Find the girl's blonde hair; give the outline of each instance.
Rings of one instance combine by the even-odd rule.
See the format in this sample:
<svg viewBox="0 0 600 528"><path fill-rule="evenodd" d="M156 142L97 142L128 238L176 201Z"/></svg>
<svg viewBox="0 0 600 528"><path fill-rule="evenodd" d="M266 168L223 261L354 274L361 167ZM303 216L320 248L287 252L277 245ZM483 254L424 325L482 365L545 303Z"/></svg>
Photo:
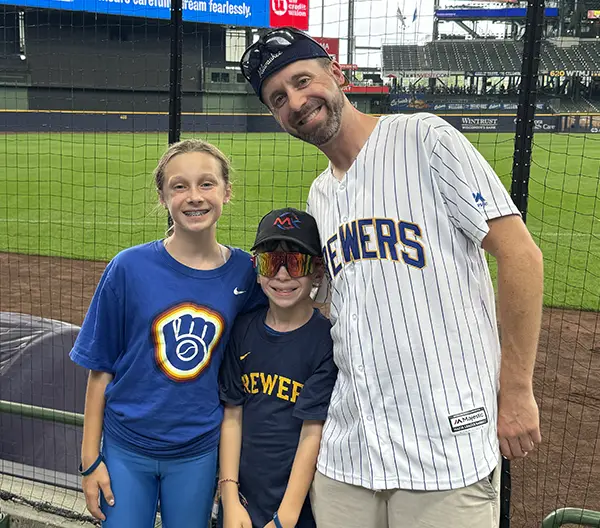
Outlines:
<svg viewBox="0 0 600 528"><path fill-rule="evenodd" d="M162 191L165 177L164 175L167 164L177 155L194 152L203 152L212 155L219 163L221 167L221 174L226 185L230 185L230 179L231 167L229 159L215 146L205 141L198 139L186 139L170 145L161 158L154 172L154 176L156 188L159 193Z"/></svg>

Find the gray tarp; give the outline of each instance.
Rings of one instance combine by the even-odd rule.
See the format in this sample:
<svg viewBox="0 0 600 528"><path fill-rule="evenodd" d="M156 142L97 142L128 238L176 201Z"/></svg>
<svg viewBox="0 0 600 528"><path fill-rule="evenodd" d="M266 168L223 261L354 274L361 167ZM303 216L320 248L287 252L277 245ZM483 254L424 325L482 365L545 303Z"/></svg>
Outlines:
<svg viewBox="0 0 600 528"><path fill-rule="evenodd" d="M68 356L80 328L69 323L18 313L0 312L0 400L22 403L71 412L83 413L87 375L87 371L73 363ZM82 433L81 428L8 413L0 413L0 472L66 486L78 487L77 471Z"/></svg>

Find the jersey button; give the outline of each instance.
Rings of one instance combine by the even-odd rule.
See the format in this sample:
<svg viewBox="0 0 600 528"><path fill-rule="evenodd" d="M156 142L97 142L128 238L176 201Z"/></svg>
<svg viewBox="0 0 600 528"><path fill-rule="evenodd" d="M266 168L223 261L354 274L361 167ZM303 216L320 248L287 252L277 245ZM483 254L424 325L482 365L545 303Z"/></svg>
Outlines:
<svg viewBox="0 0 600 528"><path fill-rule="evenodd" d="M361 373L364 369L363 365L359 365L358 368L358 369Z"/></svg>
<svg viewBox="0 0 600 528"><path fill-rule="evenodd" d="M348 217L347 216L343 216L345 217L342 217L342 221L345 223L348 221Z"/></svg>
<svg viewBox="0 0 600 528"><path fill-rule="evenodd" d="M368 417L367 415L367 421L371 422L373 421L373 417L369 415Z"/></svg>
<svg viewBox="0 0 600 528"><path fill-rule="evenodd" d="M356 321L357 317L357 316L356 314L352 314L352 317L351 315L352 320Z"/></svg>

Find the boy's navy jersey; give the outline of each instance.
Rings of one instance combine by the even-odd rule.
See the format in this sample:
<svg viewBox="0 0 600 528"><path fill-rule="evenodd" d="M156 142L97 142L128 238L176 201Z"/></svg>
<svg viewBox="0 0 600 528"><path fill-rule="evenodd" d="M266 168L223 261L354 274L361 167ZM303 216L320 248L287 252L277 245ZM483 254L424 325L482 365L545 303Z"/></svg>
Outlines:
<svg viewBox="0 0 600 528"><path fill-rule="evenodd" d="M325 420L331 395L337 376L337 369L334 363L329 321L316 310L312 318L303 327L291 332L274 335L264 326L267 309L263 308L239 317L234 326L221 369L221 399L230 405L243 405L242 444L239 473L240 491L248 501L247 509L255 527L262 528L271 520L284 495L290 475L304 420ZM301 528L315 528L308 496L296 527Z"/></svg>
<svg viewBox="0 0 600 528"><path fill-rule="evenodd" d="M144 454L161 458L196 455L217 447L223 412L219 397L218 372L234 320L238 314L266 304L266 298L258 285L249 254L232 247L229 260L217 269L204 271L190 268L178 262L167 252L162 241L155 241L122 251L109 263L99 283L82 327L70 356L76 363L91 370L107 372L114 375L105 392L104 432L126 447Z"/></svg>

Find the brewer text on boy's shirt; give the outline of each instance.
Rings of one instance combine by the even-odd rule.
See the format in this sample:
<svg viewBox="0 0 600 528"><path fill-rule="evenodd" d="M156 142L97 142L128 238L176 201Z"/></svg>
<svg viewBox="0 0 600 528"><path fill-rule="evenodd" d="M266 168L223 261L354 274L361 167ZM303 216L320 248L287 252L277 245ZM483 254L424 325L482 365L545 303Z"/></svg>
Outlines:
<svg viewBox="0 0 600 528"><path fill-rule="evenodd" d="M181 264L168 253L161 240L123 250L108 265L100 281L71 354L73 361L88 369L112 373L114 377L107 387L103 431L125 447L143 454L163 458L198 455L217 446L223 411L219 399L218 374L223 352L223 345L227 343L234 319L239 313L266 304L266 297L258 286L249 254L233 247L228 261L214 270L196 270Z"/></svg>
<svg viewBox="0 0 600 528"><path fill-rule="evenodd" d="M254 526L262 528L269 522L280 504L286 489L299 441L303 420L325 420L330 397L336 380L337 370L333 361L330 322L316 310L310 320L302 327L291 332L276 334L268 330L265 325L266 308L239 317L236 321L221 369L221 398L226 404L243 406L242 431L242 445L239 472L240 491L248 501L247 508ZM297 524L297 528L315 528L308 496Z"/></svg>

